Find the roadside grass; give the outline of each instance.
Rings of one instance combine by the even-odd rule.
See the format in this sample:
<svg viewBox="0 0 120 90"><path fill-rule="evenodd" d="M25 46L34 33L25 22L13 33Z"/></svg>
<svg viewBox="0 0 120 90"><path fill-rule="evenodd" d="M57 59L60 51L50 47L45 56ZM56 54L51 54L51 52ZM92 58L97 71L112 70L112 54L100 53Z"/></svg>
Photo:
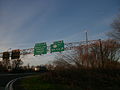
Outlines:
<svg viewBox="0 0 120 90"><path fill-rule="evenodd" d="M120 90L120 70L108 70L110 69L102 70L87 70L83 69L85 70L71 70L55 71L49 72L34 76L29 77L22 80L22 85L25 89L26 90Z"/></svg>
<svg viewBox="0 0 120 90"><path fill-rule="evenodd" d="M25 90L83 90L79 87L69 87L68 85L57 83L52 83L45 81L43 81L41 77L38 75L37 76L33 76L26 78L22 80L22 83L21 83Z"/></svg>

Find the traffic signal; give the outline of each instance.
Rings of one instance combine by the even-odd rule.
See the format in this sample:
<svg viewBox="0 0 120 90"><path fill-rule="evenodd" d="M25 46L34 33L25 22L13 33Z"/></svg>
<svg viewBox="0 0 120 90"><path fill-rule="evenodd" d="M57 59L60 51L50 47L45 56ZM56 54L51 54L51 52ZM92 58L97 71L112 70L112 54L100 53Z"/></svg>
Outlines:
<svg viewBox="0 0 120 90"><path fill-rule="evenodd" d="M20 50L18 49L16 50L12 50L11 59L19 59L20 57Z"/></svg>
<svg viewBox="0 0 120 90"><path fill-rule="evenodd" d="M7 59L5 60L9 59L10 55L10 53L8 52L3 52L3 58L2 56L3 60Z"/></svg>

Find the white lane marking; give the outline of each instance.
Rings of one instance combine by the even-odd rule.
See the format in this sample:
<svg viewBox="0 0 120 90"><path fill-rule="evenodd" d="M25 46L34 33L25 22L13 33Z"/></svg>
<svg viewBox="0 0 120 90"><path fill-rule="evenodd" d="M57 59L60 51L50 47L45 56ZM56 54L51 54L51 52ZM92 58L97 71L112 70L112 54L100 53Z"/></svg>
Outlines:
<svg viewBox="0 0 120 90"><path fill-rule="evenodd" d="M26 77L28 76L21 76L23 77L16 78L8 82L6 86L5 85L5 90L13 90L13 84L16 80L21 79ZM27 74L21 74L23 75L32 74L34 73L25 73ZM19 74L12 74L15 75L21 75ZM11 75L11 74L10 73L10 75Z"/></svg>
<svg viewBox="0 0 120 90"><path fill-rule="evenodd" d="M29 76L24 76L22 77L16 78L8 82L6 86L5 85L5 90L15 90L13 88L13 84L19 79L21 79Z"/></svg>
<svg viewBox="0 0 120 90"><path fill-rule="evenodd" d="M15 79L14 79L9 82L8 83L5 88L5 90L13 90L13 83L19 79L23 78L24 77L20 77Z"/></svg>

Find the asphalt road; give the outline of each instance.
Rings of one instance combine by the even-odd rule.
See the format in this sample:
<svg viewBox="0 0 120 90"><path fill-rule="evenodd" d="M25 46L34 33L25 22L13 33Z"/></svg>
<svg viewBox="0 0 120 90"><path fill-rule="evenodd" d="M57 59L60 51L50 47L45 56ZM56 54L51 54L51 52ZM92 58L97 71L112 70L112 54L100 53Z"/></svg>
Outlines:
<svg viewBox="0 0 120 90"><path fill-rule="evenodd" d="M8 82L16 78L30 75L32 74L30 73L26 74L0 74L0 90L5 90L5 86L6 86Z"/></svg>

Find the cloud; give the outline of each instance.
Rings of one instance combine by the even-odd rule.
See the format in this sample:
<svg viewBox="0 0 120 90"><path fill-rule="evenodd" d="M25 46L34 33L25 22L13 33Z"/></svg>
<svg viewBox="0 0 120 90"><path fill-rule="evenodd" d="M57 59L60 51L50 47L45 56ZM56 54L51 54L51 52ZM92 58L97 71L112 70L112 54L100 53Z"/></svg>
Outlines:
<svg viewBox="0 0 120 90"><path fill-rule="evenodd" d="M39 56L41 55L37 56L29 55L23 57L25 58L21 59L24 61L24 65L27 65L29 63L31 65L39 65L48 63L49 61L53 61L54 59L54 54L45 54L47 55L43 55Z"/></svg>
<svg viewBox="0 0 120 90"><path fill-rule="evenodd" d="M22 0L22 2L12 1L3 1L2 5L1 3L0 6L1 4L0 11L3 13L0 16L0 48L3 50L1 51L5 50L10 47L13 48L17 46L18 44L18 49L20 45L23 46L23 45L27 45L26 44L22 44L22 45L21 44L21 43L25 43L30 38L31 34L33 34L35 26L36 25L32 23L36 22L33 20L37 20L37 18L41 18L41 20L46 17L45 14L47 15L48 10L46 9L49 9L49 4L41 1L42 2L38 1L33 1L35 2L30 1L28 5L28 2L24 2L24 4Z"/></svg>
<svg viewBox="0 0 120 90"><path fill-rule="evenodd" d="M23 4L23 0L22 2L7 1L6 3L6 0L2 5L0 4L1 5L0 10L3 13L1 14L0 15L0 52L6 51L10 48L14 49L29 48L34 47L34 42L27 42L33 37L31 37L34 31L37 23L36 22L39 18L39 23L44 23L49 15L53 8L51 6L53 5L46 2L38 1L30 1L28 5L27 3L29 2ZM36 57L37 56L33 56L33 53L32 55L28 55L21 59L24 61L24 65L27 65L29 63L32 65L38 65L47 63L49 60L53 60L53 55L50 54Z"/></svg>

